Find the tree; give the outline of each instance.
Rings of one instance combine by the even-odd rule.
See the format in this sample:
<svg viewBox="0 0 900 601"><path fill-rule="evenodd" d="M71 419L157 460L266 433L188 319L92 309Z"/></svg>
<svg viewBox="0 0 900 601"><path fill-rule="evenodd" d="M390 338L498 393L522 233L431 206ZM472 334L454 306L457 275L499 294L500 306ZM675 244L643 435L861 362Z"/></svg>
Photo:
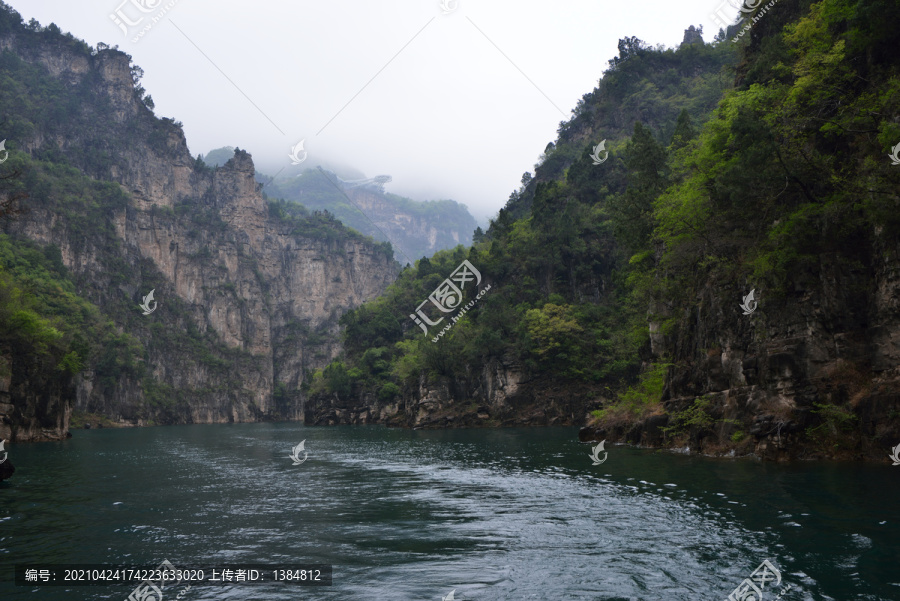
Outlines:
<svg viewBox="0 0 900 601"><path fill-rule="evenodd" d="M328 390L336 394L340 397L346 398L350 395L352 388L352 383L345 367L343 363L339 361L334 361L323 370L323 375L328 386Z"/></svg>
<svg viewBox="0 0 900 601"><path fill-rule="evenodd" d="M641 55L647 46L645 42L634 36L619 39L618 46L619 56L609 61L611 67L614 68L624 61L635 56Z"/></svg>
<svg viewBox="0 0 900 601"><path fill-rule="evenodd" d="M525 172L522 176L521 180L521 184L523 189L529 185L533 178L531 172ZM548 149L550 146L548 144ZM544 150L547 152L547 149Z"/></svg>
<svg viewBox="0 0 900 601"><path fill-rule="evenodd" d="M137 85L138 83L144 75L144 70L137 65L132 65L130 71L132 79L134 84Z"/></svg>
<svg viewBox="0 0 900 601"><path fill-rule="evenodd" d="M627 170L628 168L626 193L614 197L610 202L610 207L614 220L614 226L617 236L624 245L633 253L646 249L654 227L653 204L656 199L665 189L668 182L667 152L660 143L656 141L649 129L636 121L632 138L626 146L624 154Z"/></svg>
<svg viewBox="0 0 900 601"><path fill-rule="evenodd" d="M564 373L570 370L575 371L584 361L586 354L580 343L584 330L572 314L570 306L547 303L542 309L529 309L525 315L524 323L531 345L531 352L540 364L547 368L555 368Z"/></svg>
<svg viewBox="0 0 900 601"><path fill-rule="evenodd" d="M670 145L670 149L677 150L687 145L690 140L694 138L696 134L689 114L686 109L682 109L677 120L675 130Z"/></svg>

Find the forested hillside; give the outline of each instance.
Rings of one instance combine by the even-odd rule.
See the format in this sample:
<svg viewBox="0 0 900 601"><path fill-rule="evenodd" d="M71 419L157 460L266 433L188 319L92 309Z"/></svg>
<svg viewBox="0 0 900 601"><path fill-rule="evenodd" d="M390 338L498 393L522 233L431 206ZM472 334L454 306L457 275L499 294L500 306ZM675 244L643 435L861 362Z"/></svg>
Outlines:
<svg viewBox="0 0 900 601"><path fill-rule="evenodd" d="M686 447L707 453L756 452L765 457L882 457L900 433L900 247L900 170L888 155L900 140L900 66L891 24L900 21L900 5L883 0L873 2L781 0L739 38L721 31L712 44L686 44L678 49L651 48L636 38L625 38L597 88L583 98L537 166L473 247L440 254L405 271L385 296L345 316L345 356L314 376L306 419L322 423L381 421L422 426L519 423L582 423L592 411L584 437ZM410 316L465 258L478 270L490 290L442 335L442 323L424 332Z"/></svg>

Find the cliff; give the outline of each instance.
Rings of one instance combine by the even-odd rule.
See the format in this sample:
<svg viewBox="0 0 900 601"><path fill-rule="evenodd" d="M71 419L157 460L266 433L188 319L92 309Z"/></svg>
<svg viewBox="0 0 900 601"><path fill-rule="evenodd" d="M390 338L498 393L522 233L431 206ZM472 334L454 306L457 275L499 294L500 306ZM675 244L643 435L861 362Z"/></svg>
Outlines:
<svg viewBox="0 0 900 601"><path fill-rule="evenodd" d="M887 459L888 450L900 440L900 333L900 247L895 234L872 231L870 241L856 250L864 262L850 270L832 256L822 255L818 265L796 278L784 295L769 289L757 289L758 309L744 316L738 301L748 292L710 282L694 305L681 316L676 334L659 337L658 344L672 347L660 412L629 422L605 422L581 432L582 440L616 440L649 446L667 446L674 444L705 454L751 453L767 459L860 458Z"/></svg>
<svg viewBox="0 0 900 601"><path fill-rule="evenodd" d="M0 356L0 440L57 440L65 438L76 390L71 375L47 370L28 353L16 348L6 356Z"/></svg>
<svg viewBox="0 0 900 601"><path fill-rule="evenodd" d="M10 237L56 248L80 296L99 308L133 344L127 361L96 347L70 385L31 381L13 356L13 375L5 401L6 429L13 440L33 440L64 435L71 409L102 414L124 424L248 421L279 418L302 419L303 395L298 391L305 371L327 364L339 351L338 317L382 292L399 271L389 249L347 229L328 217L263 199L250 155L240 150L223 168L211 169L192 159L179 123L153 116L128 55L113 49L95 50L52 27L26 30L14 12L5 9L0 26L0 49L5 70L17 83L0 92L7 122L6 131L28 195L27 211L3 226ZM55 399L40 427L23 417L35 413L41 395ZM138 304L153 289L157 304L154 312L144 316Z"/></svg>

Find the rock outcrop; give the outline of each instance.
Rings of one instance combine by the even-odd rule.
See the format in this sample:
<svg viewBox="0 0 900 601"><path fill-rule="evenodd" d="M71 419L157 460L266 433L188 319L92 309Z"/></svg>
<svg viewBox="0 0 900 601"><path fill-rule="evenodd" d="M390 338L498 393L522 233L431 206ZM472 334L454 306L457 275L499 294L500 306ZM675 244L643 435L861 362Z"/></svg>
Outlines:
<svg viewBox="0 0 900 601"><path fill-rule="evenodd" d="M683 40L681 46L694 44L698 44L702 45L704 42L702 36L702 26L699 30L692 25L690 25L688 29L684 30L684 35Z"/></svg>
<svg viewBox="0 0 900 601"><path fill-rule="evenodd" d="M55 370L48 369L26 353L14 352L7 356L0 355L0 439L19 441L44 440L60 440L66 437L68 421L73 409L76 396L76 387L71 377Z"/></svg>

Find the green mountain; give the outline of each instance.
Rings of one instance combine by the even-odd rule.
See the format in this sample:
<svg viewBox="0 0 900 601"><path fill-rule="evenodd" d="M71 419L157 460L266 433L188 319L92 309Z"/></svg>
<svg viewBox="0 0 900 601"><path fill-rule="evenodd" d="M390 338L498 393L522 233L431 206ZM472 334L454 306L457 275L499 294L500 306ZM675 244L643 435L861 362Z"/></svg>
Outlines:
<svg viewBox="0 0 900 601"><path fill-rule="evenodd" d="M685 447L702 453L754 452L765 457L872 457L882 460L900 435L900 245L900 172L888 156L900 141L900 75L894 27L900 20L900 5L883 0L874 2L782 0L773 6L757 6L743 36L734 25L708 45L691 36L679 49L652 49L636 38L625 38L596 89L582 98L537 167L472 247L443 252L404 271L383 297L343 316L345 354L309 381L308 423L381 422L418 426L589 423L582 438ZM457 276L463 259L478 271L482 281ZM453 277L464 298L459 303L447 279ZM424 317L438 324L423 330Z"/></svg>

